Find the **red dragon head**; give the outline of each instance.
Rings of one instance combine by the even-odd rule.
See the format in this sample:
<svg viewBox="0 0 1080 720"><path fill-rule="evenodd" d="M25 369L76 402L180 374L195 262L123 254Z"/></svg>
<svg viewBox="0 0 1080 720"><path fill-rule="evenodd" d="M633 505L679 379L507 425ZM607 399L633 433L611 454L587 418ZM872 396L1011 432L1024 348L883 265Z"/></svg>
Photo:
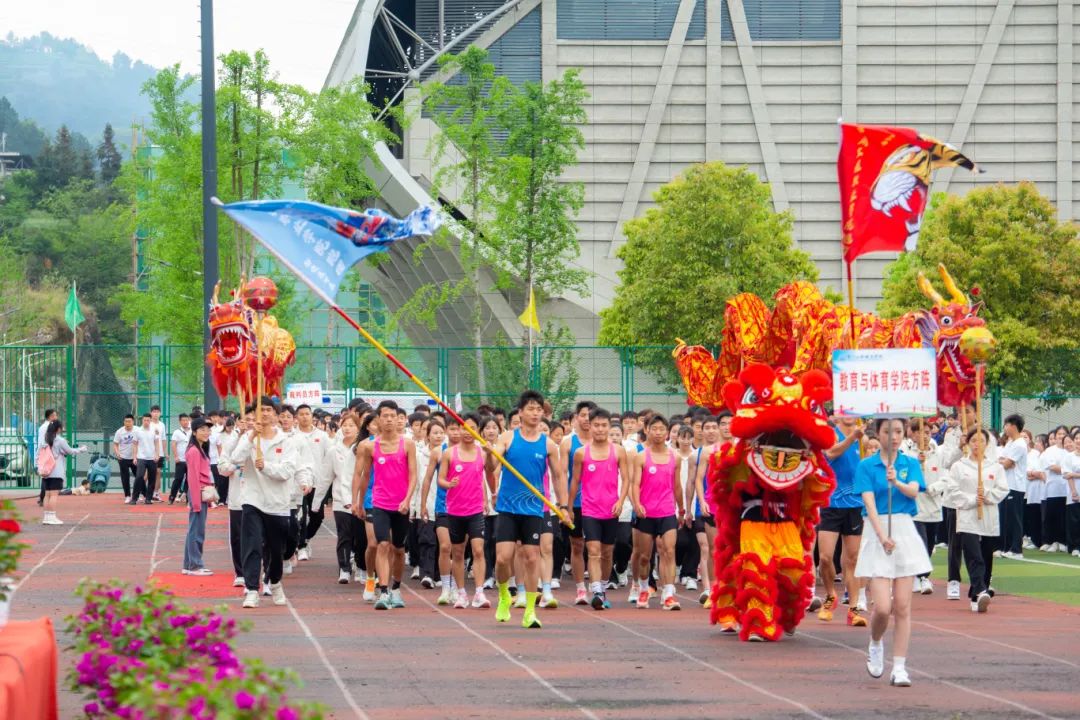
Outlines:
<svg viewBox="0 0 1080 720"><path fill-rule="evenodd" d="M934 303L930 311L922 315L918 324L924 347L935 347L938 359L938 399L941 404L953 407L973 403L975 390L975 368L961 350L960 339L965 330L974 327L985 327L986 322L978 316L982 303L973 304L959 289L943 264L937 267L950 300L946 301L934 288L928 279L920 272L918 276L918 285L921 292Z"/></svg>
<svg viewBox="0 0 1080 720"><path fill-rule="evenodd" d="M785 368L775 369L763 364L752 364L741 370L738 380L728 381L723 388L724 401L734 415L731 424L731 432L745 448L747 466L763 484L779 492L792 488L821 466L819 453L835 444L835 435L829 424L823 405L832 397L831 381L827 373L817 370L810 370L797 377Z"/></svg>
<svg viewBox="0 0 1080 720"><path fill-rule="evenodd" d="M211 353L216 355L216 362L223 367L234 367L246 363L254 350L254 335L252 331L247 310L239 300L223 304L217 304L215 295L215 303L210 312L208 321L210 326L211 340Z"/></svg>

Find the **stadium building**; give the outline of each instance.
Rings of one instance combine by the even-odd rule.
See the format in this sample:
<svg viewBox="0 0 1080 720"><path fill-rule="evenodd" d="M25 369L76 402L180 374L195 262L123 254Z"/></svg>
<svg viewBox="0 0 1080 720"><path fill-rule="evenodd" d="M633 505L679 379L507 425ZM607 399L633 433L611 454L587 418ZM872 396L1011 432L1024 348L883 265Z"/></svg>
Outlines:
<svg viewBox="0 0 1080 720"><path fill-rule="evenodd" d="M589 92L585 148L565 179L584 182L586 203L579 216L580 266L593 273L589 294L553 299L540 314L566 319L582 345L596 341L599 311L611 303L616 284L623 223L648 209L654 191L693 163L715 160L748 167L771 184L775 207L795 213L795 241L818 263L822 286L842 287L836 171L837 120L912 126L958 147L987 171L978 177L962 170L936 172L932 192L965 193L977 184L1031 180L1056 203L1062 218L1074 218L1074 201L1080 200L1075 141L1080 113L1075 83L1080 16L1071 0L514 0L362 0L358 4L325 82L332 86L362 75L371 83L376 100L416 106L417 83L438 73L437 56L473 45L487 48L499 72L516 82L552 80L569 68L578 68ZM400 147L379 146L382 167L373 169L386 207L400 214L429 202L433 169L427 155L435 127L430 117L418 117L403 134ZM418 263L407 246L394 248L391 262L363 271L390 310L399 307L418 287L462 275L452 252L426 254ZM463 302L441 308L437 330L410 329L417 345L459 345L468 335L470 308ZM484 293L488 329L502 328L510 338L520 338L521 295L492 289ZM881 254L857 263L857 292L862 306L871 307L880 295L881 275L891 256Z"/></svg>

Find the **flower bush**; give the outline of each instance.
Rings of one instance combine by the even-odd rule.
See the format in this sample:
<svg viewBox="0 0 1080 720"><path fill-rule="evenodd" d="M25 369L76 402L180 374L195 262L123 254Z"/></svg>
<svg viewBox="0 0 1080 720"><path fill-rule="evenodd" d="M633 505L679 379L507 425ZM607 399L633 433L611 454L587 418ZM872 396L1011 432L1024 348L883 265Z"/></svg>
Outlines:
<svg viewBox="0 0 1080 720"><path fill-rule="evenodd" d="M14 572L23 551L27 545L16 540L16 536L22 531L19 522L19 515L12 500L0 500L0 601L8 600L8 579Z"/></svg>
<svg viewBox="0 0 1080 720"><path fill-rule="evenodd" d="M196 720L309 720L323 717L320 706L287 698L287 690L297 679L287 671L268 668L256 660L240 660L231 643L240 631L236 621L212 610L193 610L177 602L170 593L155 585L130 588L126 585L84 582L76 592L85 602L82 612L67 619L67 630L75 636L74 648L81 658L68 677L69 686L87 697L84 711L88 718L118 717L133 720L168 720L182 718Z"/></svg>

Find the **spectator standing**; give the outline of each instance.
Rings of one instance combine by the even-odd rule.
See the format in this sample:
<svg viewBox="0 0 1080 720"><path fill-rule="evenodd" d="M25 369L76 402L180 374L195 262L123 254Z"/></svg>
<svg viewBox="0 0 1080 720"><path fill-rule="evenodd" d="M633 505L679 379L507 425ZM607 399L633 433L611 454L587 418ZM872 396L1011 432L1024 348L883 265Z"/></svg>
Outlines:
<svg viewBox="0 0 1080 720"><path fill-rule="evenodd" d="M185 544L182 574L207 576L213 574L204 564L202 555L205 533L208 504L202 500L204 488L214 488L212 476L209 467L208 443L210 428L206 420L199 418L192 425L190 432L190 441L185 440L184 466L189 472L189 481L190 490L187 494L189 507L188 528ZM174 452L177 444L174 440ZM180 417L186 419L186 414Z"/></svg>
<svg viewBox="0 0 1080 720"><path fill-rule="evenodd" d="M58 412L54 409L47 409L43 423L39 426L37 436L37 444L35 448L35 455L39 449L47 444L45 440L46 433L51 422L58 420ZM38 505L42 506L46 495L45 478L43 478L38 501Z"/></svg>
<svg viewBox="0 0 1080 720"><path fill-rule="evenodd" d="M161 456L162 439L160 433L152 427L152 419L150 413L144 413L141 419L141 426L135 430L136 444L136 470L134 490L129 504L136 505L140 494L144 496L146 505L151 505L158 464L158 460Z"/></svg>
<svg viewBox="0 0 1080 720"><path fill-rule="evenodd" d="M1000 463L1004 469L1009 492L1002 502L1000 508L1001 556L1011 558L1022 558L1024 508L1026 504L1026 494L1028 482L1028 470L1027 466L1028 450L1027 440L1021 435L1025 422L1023 417L1018 414L1012 414L1005 418L1003 433L1008 440L999 457Z"/></svg>
<svg viewBox="0 0 1080 720"><path fill-rule="evenodd" d="M42 524L49 525L61 525L64 523L56 517L56 498L66 482L66 456L75 455L88 451L86 447L72 448L62 436L63 424L57 419L49 423L44 440L44 445L50 448L54 461L51 471L46 473L43 483L46 493L44 503L44 512Z"/></svg>
<svg viewBox="0 0 1080 720"><path fill-rule="evenodd" d="M161 498L158 492L158 483L164 479L164 471L166 451L168 443L168 434L167 429L164 423L161 419L161 409L159 405L155 405L150 408L151 422L151 426L157 435L160 441L159 452L156 462L156 472L154 476L151 491L151 495L155 501L160 501Z"/></svg>
<svg viewBox="0 0 1080 720"><path fill-rule="evenodd" d="M115 431L112 444L114 456L118 459L121 479L125 502L130 501L131 491L131 478L135 474L136 452L135 420L133 415L127 414L124 418L122 427Z"/></svg>

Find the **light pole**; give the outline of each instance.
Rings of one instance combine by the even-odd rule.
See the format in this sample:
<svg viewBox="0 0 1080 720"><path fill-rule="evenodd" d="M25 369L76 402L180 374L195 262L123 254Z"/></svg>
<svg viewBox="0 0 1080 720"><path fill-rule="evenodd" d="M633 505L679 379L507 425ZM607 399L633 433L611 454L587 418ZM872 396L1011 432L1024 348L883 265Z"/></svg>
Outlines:
<svg viewBox="0 0 1080 720"><path fill-rule="evenodd" d="M217 193L216 115L215 106L215 84L213 34L213 0L201 0L201 74L203 214L203 313L208 311L219 274L218 230L216 209L210 201ZM204 364L204 408L207 412L219 404L213 385L209 366ZM203 354L209 353L211 337L208 324L203 322Z"/></svg>

